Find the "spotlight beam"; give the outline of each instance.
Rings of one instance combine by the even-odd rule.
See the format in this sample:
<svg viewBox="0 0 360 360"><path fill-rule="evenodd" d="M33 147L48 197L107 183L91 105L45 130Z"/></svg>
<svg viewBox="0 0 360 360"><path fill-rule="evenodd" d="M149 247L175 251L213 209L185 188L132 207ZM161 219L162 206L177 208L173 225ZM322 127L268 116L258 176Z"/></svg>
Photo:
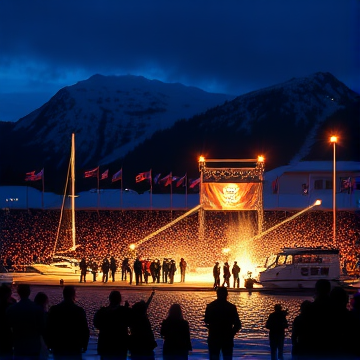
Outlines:
<svg viewBox="0 0 360 360"><path fill-rule="evenodd" d="M258 239L281 226L286 223L292 220L306 212L313 208L313 207L321 205L321 200L316 200L313 205L311 205L308 207L295 214L287 219L276 225L257 235L250 239L250 241Z"/></svg>
<svg viewBox="0 0 360 360"><path fill-rule="evenodd" d="M152 233L147 236L141 240L140 240L134 245L137 247L143 243L157 235L163 231L169 228L186 217L190 215L199 210L202 206L203 205L198 205L184 214L180 216L164 226Z"/></svg>

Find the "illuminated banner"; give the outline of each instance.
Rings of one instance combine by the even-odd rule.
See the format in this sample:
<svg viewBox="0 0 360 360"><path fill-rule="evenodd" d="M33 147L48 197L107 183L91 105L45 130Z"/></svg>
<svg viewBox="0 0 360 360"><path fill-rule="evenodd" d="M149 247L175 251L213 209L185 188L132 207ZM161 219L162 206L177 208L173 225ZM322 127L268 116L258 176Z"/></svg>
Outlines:
<svg viewBox="0 0 360 360"><path fill-rule="evenodd" d="M205 210L257 210L261 194L261 183L202 183L202 200L201 202Z"/></svg>

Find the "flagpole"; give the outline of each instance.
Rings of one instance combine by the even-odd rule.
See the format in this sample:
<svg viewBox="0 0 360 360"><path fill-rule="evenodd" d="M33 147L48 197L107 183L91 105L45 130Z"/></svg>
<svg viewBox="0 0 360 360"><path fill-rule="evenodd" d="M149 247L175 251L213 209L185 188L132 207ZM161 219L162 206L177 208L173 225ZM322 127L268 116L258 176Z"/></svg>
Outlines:
<svg viewBox="0 0 360 360"><path fill-rule="evenodd" d="M100 195L99 177L99 167L98 165L97 172L97 188L98 192L97 190L98 195L97 202L97 211L99 212Z"/></svg>
<svg viewBox="0 0 360 360"><path fill-rule="evenodd" d="M169 175L170 177L170 209L172 213L172 173L171 171Z"/></svg>
<svg viewBox="0 0 360 360"><path fill-rule="evenodd" d="M185 205L186 211L188 207L187 204L188 189L187 178L187 172L185 175Z"/></svg>
<svg viewBox="0 0 360 360"><path fill-rule="evenodd" d="M44 167L42 170L42 208L44 211Z"/></svg>
<svg viewBox="0 0 360 360"><path fill-rule="evenodd" d="M150 169L150 210L152 210L152 169Z"/></svg>
<svg viewBox="0 0 360 360"><path fill-rule="evenodd" d="M120 206L122 210L123 208L123 172L121 167L121 177L120 182L121 180L120 196Z"/></svg>

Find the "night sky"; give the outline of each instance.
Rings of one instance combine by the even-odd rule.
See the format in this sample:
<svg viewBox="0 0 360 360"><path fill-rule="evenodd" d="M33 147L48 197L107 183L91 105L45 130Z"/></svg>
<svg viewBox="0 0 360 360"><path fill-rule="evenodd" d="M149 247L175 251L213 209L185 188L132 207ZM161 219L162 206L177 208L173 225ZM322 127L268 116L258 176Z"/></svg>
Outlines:
<svg viewBox="0 0 360 360"><path fill-rule="evenodd" d="M45 103L61 88L86 79L95 74L110 75L138 75L167 82L177 82L201 88L207 91L239 95L297 77L306 76L318 71L331 73L350 88L360 93L360 38L359 33L360 15L360 2L356 0L253 0L214 1L210 0L123 0L0 0L0 121L15 121Z"/></svg>

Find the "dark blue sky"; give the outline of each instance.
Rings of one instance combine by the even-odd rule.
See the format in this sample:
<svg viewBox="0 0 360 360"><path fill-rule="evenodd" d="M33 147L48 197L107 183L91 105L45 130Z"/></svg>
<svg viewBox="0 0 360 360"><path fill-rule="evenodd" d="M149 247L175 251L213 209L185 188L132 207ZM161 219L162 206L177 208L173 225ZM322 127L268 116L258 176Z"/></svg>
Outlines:
<svg viewBox="0 0 360 360"><path fill-rule="evenodd" d="M113 75L135 74L167 82L177 82L198 87L211 92L222 92L237 95L285 81L293 77L307 76L317 71L330 72L349 87L360 93L359 28L360 14L360 2L356 0L203 0L50 0L0 0L0 120L16 120L43 104L61 88L87 78L94 74Z"/></svg>

